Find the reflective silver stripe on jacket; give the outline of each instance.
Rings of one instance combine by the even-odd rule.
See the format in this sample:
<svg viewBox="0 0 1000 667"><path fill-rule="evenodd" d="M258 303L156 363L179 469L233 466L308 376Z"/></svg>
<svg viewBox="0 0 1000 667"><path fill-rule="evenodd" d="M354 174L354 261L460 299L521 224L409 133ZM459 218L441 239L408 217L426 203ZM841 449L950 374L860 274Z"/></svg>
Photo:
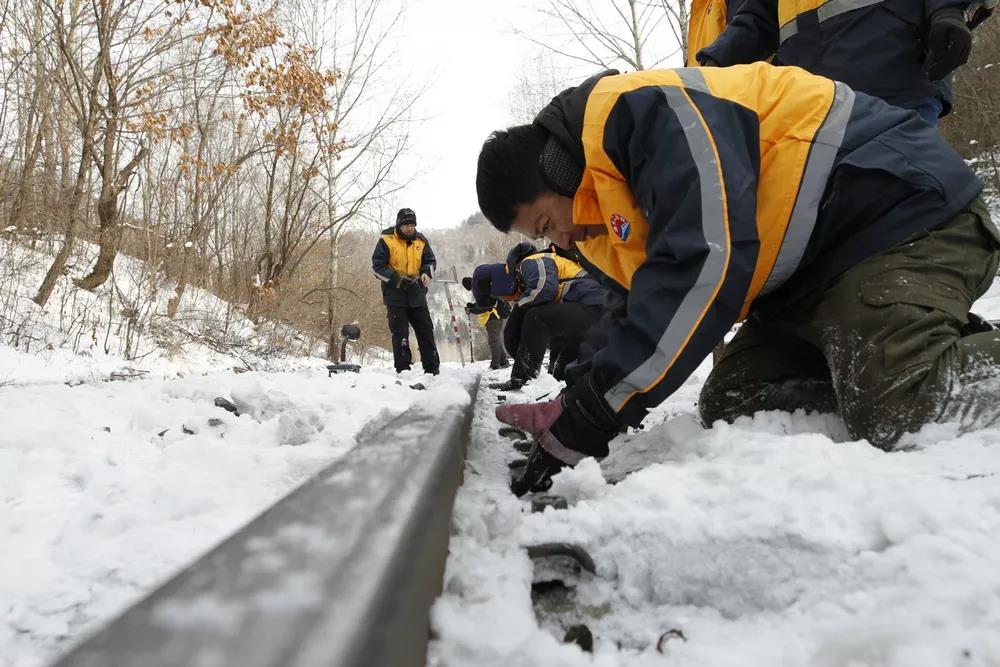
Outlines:
<svg viewBox="0 0 1000 667"><path fill-rule="evenodd" d="M783 284L798 268L814 229L821 201L850 117L856 97L854 91L844 84L834 81L835 89L834 98L827 115L814 137L807 161L802 174L796 199L778 255L761 293L765 294Z"/></svg>
<svg viewBox="0 0 1000 667"><path fill-rule="evenodd" d="M819 23L844 13L879 3L884 0L830 0L820 5L814 10L808 11L816 11ZM795 17L779 28L779 39L781 43L798 33L798 17Z"/></svg>
<svg viewBox="0 0 1000 667"><path fill-rule="evenodd" d="M530 303L539 295L546 284L548 276L545 267L543 258L539 257L529 261L537 262L538 280L534 288L520 298L517 302L518 305L524 305Z"/></svg>
<svg viewBox="0 0 1000 667"><path fill-rule="evenodd" d="M697 90L701 92L711 94L701 68L690 67L692 68L680 68L675 70L678 74L685 88Z"/></svg>
<svg viewBox="0 0 1000 667"><path fill-rule="evenodd" d="M708 254L694 285L687 293L668 324L651 355L603 396L612 410L618 413L633 393L642 392L655 383L672 364L713 300L717 288L724 278L730 254L724 189L719 162L714 150L712 141L698 113L681 88L662 85L661 90L678 119L695 162L699 178L703 233Z"/></svg>

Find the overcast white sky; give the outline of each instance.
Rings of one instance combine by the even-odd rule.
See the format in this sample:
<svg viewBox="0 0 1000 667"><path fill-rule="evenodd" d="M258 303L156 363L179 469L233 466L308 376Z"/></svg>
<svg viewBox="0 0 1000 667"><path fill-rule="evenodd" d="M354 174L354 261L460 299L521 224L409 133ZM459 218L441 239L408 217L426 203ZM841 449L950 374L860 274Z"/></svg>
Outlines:
<svg viewBox="0 0 1000 667"><path fill-rule="evenodd" d="M519 68L533 48L524 39L511 34L510 27L520 16L527 21L532 14L509 0L418 0L409 3L396 53L416 77L422 77L431 85L419 103L417 113L427 119L414 126L411 155L401 167L400 174L422 170L421 174L398 195L393 210L405 206L412 208L418 216L418 226L428 228L453 226L478 210L475 189L475 166L481 144L492 130L509 126L512 122L507 107L507 99Z"/></svg>

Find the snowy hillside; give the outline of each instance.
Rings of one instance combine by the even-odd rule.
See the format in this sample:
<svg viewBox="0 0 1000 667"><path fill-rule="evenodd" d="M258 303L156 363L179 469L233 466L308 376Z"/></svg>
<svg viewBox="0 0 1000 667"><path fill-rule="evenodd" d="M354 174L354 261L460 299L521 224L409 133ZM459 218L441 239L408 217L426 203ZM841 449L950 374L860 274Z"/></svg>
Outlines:
<svg viewBox="0 0 1000 667"><path fill-rule="evenodd" d="M265 321L255 324L246 318L240 306L227 303L202 289L187 288L176 318L165 317L166 306L175 286L149 265L124 255L118 258L110 281L92 293L75 287L68 276L61 277L45 308L39 308L32 300L52 260L52 251L27 247L24 239L0 235L0 383L76 382L132 376L167 378L187 374L231 369L278 370L322 366L323 359L308 359L310 353L321 355L325 348L323 341L314 341L286 327ZM96 246L80 242L72 262L76 275L96 256Z"/></svg>

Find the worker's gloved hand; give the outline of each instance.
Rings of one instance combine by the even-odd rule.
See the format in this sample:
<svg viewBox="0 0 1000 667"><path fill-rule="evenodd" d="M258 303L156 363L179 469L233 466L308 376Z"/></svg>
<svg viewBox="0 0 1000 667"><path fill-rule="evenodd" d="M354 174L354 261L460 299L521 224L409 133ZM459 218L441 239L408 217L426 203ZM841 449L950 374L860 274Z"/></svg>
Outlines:
<svg viewBox="0 0 1000 667"><path fill-rule="evenodd" d="M417 279L412 276L397 273L392 284L398 288L406 289L417 284Z"/></svg>
<svg viewBox="0 0 1000 667"><path fill-rule="evenodd" d="M425 287L427 287L431 281L431 277L427 274L421 274L419 279L421 284Z"/></svg>
<svg viewBox="0 0 1000 667"><path fill-rule="evenodd" d="M968 61L971 52L972 42L971 33L966 23L963 11L957 6L948 6L934 12L930 17L927 41L927 53L924 64L925 71L929 80L939 80Z"/></svg>
<svg viewBox="0 0 1000 667"><path fill-rule="evenodd" d="M468 302L465 306L465 311L470 314L480 314L485 313L491 310L491 308L486 306L481 306L474 302Z"/></svg>
<svg viewBox="0 0 1000 667"><path fill-rule="evenodd" d="M699 65L703 67L718 67L721 65L709 56L699 53L695 55Z"/></svg>
<svg viewBox="0 0 1000 667"><path fill-rule="evenodd" d="M618 434L620 427L617 417L587 381L577 384L552 401L532 404L506 404L496 408L496 416L500 421L524 430L532 435L536 444L522 477L510 487L516 495L548 489L552 477L562 466L573 466L586 457L602 458L608 454L608 443Z"/></svg>

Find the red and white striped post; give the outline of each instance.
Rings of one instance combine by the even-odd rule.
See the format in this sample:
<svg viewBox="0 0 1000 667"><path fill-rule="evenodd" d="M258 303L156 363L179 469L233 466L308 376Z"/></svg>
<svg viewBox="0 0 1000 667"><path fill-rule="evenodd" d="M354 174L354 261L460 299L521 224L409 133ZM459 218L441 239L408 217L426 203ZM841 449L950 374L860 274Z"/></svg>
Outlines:
<svg viewBox="0 0 1000 667"><path fill-rule="evenodd" d="M455 342L458 348L460 360L463 367L465 363L464 354L461 343L458 322L455 313L449 285L449 281L443 281L445 286L446 296L449 309L452 328L455 335Z"/></svg>

